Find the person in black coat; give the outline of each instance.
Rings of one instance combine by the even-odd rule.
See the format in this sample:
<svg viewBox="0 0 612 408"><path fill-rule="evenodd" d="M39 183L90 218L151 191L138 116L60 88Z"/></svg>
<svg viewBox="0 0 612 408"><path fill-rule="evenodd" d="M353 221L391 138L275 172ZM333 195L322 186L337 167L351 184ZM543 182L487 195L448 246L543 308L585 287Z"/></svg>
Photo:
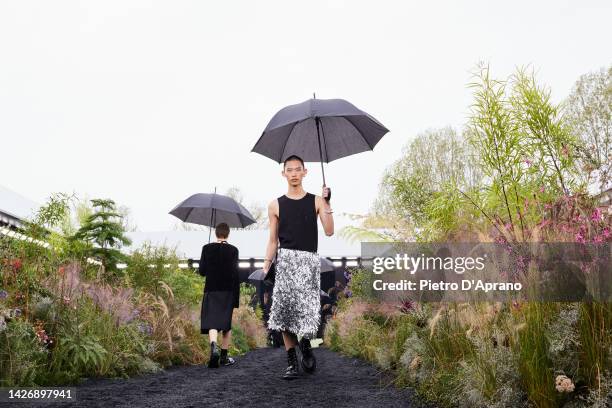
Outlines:
<svg viewBox="0 0 612 408"><path fill-rule="evenodd" d="M224 365L231 365L235 360L228 356L228 349L231 337L231 329L233 308L239 308L239 283L238 264L239 252L237 248L226 241L229 235L229 226L225 223L221 223L216 226L215 233L218 241L203 246L198 272L206 278L201 313L201 333L209 335L211 353L209 367L214 368ZM222 344L220 350L217 343L218 331L222 331Z"/></svg>

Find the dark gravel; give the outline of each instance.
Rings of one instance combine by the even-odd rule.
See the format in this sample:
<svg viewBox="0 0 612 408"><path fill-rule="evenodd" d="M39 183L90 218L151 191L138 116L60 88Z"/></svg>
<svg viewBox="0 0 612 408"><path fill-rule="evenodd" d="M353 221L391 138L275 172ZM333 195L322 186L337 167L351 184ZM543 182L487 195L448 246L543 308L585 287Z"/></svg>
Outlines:
<svg viewBox="0 0 612 408"><path fill-rule="evenodd" d="M284 349L265 348L255 350L236 358L236 365L211 370L205 366L186 366L170 368L162 372L128 379L99 379L87 380L77 387L77 401L73 403L15 403L11 406L22 407L30 406L59 407L75 406L82 407L286 407L422 407L426 406L417 401L412 390L395 388L376 368L361 360L348 358L324 348L313 349L318 361L318 370L314 375L303 374L302 378L287 382L280 377L286 367L286 354Z"/></svg>

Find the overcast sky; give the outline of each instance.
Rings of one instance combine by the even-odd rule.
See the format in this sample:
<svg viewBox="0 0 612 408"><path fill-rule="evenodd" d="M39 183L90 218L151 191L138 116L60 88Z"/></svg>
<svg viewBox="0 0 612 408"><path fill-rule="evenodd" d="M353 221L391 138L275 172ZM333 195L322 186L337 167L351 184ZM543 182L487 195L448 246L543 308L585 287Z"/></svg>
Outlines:
<svg viewBox="0 0 612 408"><path fill-rule="evenodd" d="M131 209L133 220L141 231L172 229L176 219L166 213L189 194L239 187L248 202L265 202L286 192L286 183L276 162L250 151L273 114L286 105L305 101L315 92L318 98L344 98L373 115L391 130L372 151L326 164L326 178L334 193L332 203L336 212L366 213L374 200L383 170L400 156L402 146L422 130L450 125L460 128L466 121L471 97L466 85L477 62L488 61L494 76L504 78L520 65L533 64L542 83L551 86L554 100L562 100L580 75L611 63L612 2L608 1L294 1L12 1L0 0L0 184L41 203L53 192L72 192L92 198L109 197ZM309 163L305 189L320 194L321 179L319 163Z"/></svg>

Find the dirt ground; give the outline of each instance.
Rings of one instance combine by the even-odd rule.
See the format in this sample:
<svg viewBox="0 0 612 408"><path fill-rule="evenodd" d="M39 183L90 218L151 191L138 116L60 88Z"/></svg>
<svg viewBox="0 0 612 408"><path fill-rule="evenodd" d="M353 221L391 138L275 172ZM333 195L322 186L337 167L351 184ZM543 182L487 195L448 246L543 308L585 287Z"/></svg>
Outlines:
<svg viewBox="0 0 612 408"><path fill-rule="evenodd" d="M236 357L236 365L211 370L205 366L187 366L170 368L162 372L128 379L90 379L77 386L77 401L70 403L63 402L57 403L48 402L36 404L14 402L11 406L28 407L66 407L70 406L87 407L270 407L404 407L422 407L427 406L418 402L411 389L397 389L374 367L363 361L342 356L325 348L314 349L319 368L315 374L302 373L302 377L292 381L287 381L280 378L286 367L286 354L284 349L266 348L252 351L243 356Z"/></svg>

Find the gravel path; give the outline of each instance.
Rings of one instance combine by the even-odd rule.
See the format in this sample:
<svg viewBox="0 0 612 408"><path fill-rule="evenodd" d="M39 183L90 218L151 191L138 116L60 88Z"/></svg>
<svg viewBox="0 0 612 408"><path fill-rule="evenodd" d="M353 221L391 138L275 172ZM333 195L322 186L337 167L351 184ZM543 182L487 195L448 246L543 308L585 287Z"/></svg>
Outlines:
<svg viewBox="0 0 612 408"><path fill-rule="evenodd" d="M184 366L170 368L162 372L123 380L98 379L86 381L77 387L77 401L73 403L48 403L39 404L17 403L12 405L22 407L30 406L59 407L75 406L82 407L246 407L394 407L421 407L425 406L417 401L412 390L395 388L371 365L358 359L348 358L324 348L314 348L319 368L314 375L303 374L302 378L287 382L279 377L286 367L286 354L284 349L266 348L255 350L236 358L236 365L214 369L203 366Z"/></svg>

